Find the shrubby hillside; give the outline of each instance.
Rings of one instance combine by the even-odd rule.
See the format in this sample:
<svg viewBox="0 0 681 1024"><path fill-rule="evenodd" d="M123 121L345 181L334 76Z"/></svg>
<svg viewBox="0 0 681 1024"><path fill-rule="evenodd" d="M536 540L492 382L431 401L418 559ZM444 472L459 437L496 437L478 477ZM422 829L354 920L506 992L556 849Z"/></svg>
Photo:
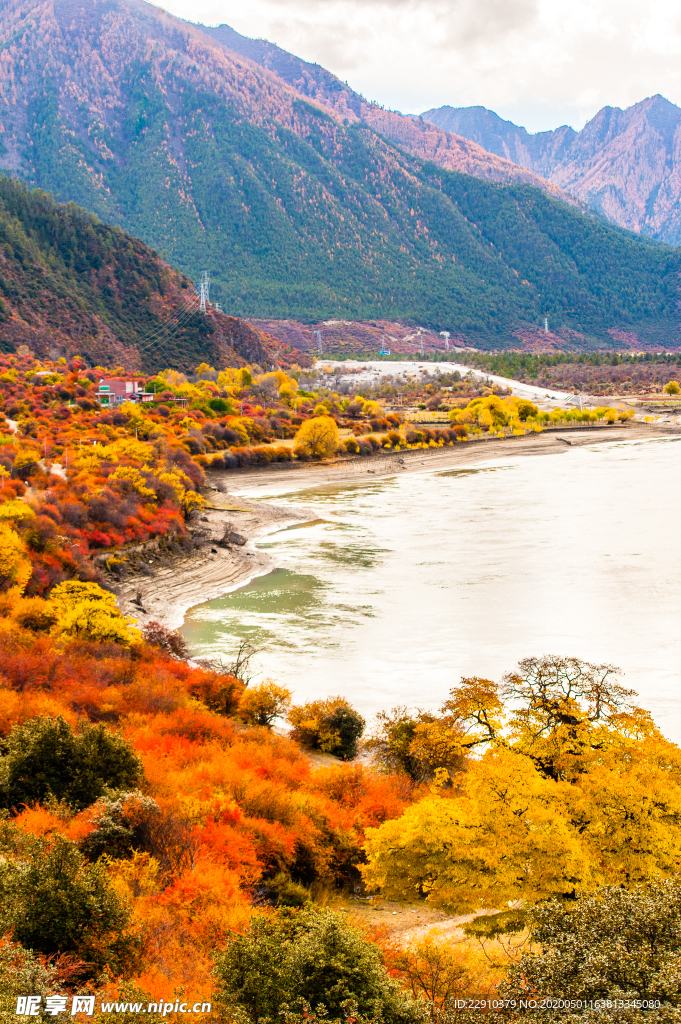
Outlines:
<svg viewBox="0 0 681 1024"><path fill-rule="evenodd" d="M377 129L306 97L264 68L231 51L200 30L136 0L98 0L84 7L57 0L21 4L10 0L0 21L0 109L5 167L65 200L75 201L143 239L196 281L204 268L214 276L212 296L234 315L276 318L415 319L483 347L515 346L518 332L549 320L556 335L578 347L655 344L669 348L677 343L678 252L607 227L530 185L487 182L419 160L380 135Z"/></svg>
<svg viewBox="0 0 681 1024"><path fill-rule="evenodd" d="M623 1021L674 1022L681 990L678 960L681 913L681 754L621 684L615 667L556 657L527 658L501 680L462 679L437 710L386 709L373 724L367 759L355 760L366 721L342 696L331 697L322 678L315 699L296 707L291 691L272 680L250 680L242 650L217 663L191 662L185 638L148 618L138 598L139 622L121 613L115 583L130 569L153 577L160 557L201 546L204 474L250 457L263 464L293 454L280 435L293 436L295 458L316 459L338 445L338 425L353 423L345 455L373 437L371 448L461 444L468 433L541 430L543 414L531 403L484 393L451 410L452 430L411 432L372 399L341 397L307 377L305 391L289 374L200 365L193 383L167 369L146 382L158 386L156 402L99 410L94 395L102 368L0 353L0 1007L1 1024L23 1014L29 992L38 1010L77 1015L73 1000L87 992L96 1000L88 1019L182 1020L189 1006L195 1020L254 1023L280 1018L287 1024L448 1024L452 998L492 999L494 1023L527 1019L518 1001L554 997L592 1000L625 998L655 1011ZM413 928L435 906L454 914L508 907L470 922L464 937ZM471 385L451 376L448 394L467 400ZM337 757L319 769L308 754L311 750ZM532 1016L546 1024L565 1017L562 1011ZM394 914L380 913L383 899L399 900ZM290 735L271 730L276 719L288 719Z"/></svg>

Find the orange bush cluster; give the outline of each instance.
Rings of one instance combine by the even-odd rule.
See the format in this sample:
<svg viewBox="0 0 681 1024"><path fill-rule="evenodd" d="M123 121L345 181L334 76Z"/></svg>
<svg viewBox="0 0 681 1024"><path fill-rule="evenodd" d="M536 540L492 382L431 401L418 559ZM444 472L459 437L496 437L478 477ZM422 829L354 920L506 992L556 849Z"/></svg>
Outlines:
<svg viewBox="0 0 681 1024"><path fill-rule="evenodd" d="M149 991L166 996L182 985L201 995L209 990L211 956L230 933L244 927L253 911L253 897L267 892L267 880L282 872L302 884L344 882L356 876L365 829L401 814L412 796L410 784L395 777L377 775L358 765L344 764L314 772L298 745L263 728L247 728L234 718L212 712L202 700L218 689L231 692L234 713L244 686L236 679L187 664L144 642L126 650L117 645L75 641L60 645L51 636L20 627L15 618L0 637L0 735L7 736L13 726L40 715L62 716L75 726L83 717L121 731L144 763L143 796L153 798L162 823L163 847L120 859L115 850L106 863L115 887L131 907L142 950L138 982ZM36 836L64 836L86 849L97 829L103 806L97 804L75 814L62 805L21 807L13 822ZM135 822L137 796L129 796L125 820Z"/></svg>

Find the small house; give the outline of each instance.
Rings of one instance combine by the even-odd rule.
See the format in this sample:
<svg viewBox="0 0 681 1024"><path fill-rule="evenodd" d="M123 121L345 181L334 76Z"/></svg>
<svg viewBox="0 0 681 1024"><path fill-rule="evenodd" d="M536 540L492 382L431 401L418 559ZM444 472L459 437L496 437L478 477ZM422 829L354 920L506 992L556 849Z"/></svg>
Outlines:
<svg viewBox="0 0 681 1024"><path fill-rule="evenodd" d="M152 402L155 396L153 392L145 392L145 378L135 378L128 380L113 378L100 379L96 397L102 406L113 406L127 401L138 402Z"/></svg>

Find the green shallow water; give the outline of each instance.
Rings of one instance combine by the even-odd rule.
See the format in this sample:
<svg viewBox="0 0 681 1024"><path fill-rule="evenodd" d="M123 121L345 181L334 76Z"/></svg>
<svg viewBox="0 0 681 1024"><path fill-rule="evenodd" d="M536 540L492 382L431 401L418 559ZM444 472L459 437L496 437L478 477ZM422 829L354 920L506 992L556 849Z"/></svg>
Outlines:
<svg viewBox="0 0 681 1024"><path fill-rule="evenodd" d="M272 677L294 689L296 701L342 693L367 716L397 704L436 708L460 676L479 675L497 679L525 656L558 653L622 666L625 685L635 689L667 735L681 742L681 694L679 666L679 622L681 611L681 543L678 524L681 505L681 439L595 445L559 454L517 458L472 469L407 475L348 486L324 485L296 493L285 493L294 481L283 481L266 496L314 510L317 522L280 531L263 542L278 568L237 591L190 610L183 631L196 655L230 655L239 637L250 636L259 648L256 678ZM244 487L237 493L254 494L257 489Z"/></svg>

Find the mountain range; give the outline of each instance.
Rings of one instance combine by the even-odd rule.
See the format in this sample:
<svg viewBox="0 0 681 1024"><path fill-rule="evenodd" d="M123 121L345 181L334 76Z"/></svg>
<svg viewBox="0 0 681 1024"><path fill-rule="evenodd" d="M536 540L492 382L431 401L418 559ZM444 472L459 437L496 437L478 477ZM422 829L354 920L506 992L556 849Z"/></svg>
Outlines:
<svg viewBox="0 0 681 1024"><path fill-rule="evenodd" d="M676 245L681 244L681 109L658 94L623 110L616 107L604 107L578 132L568 126L533 134L481 106L458 108L446 106L425 111L420 117L445 131L456 133L476 142L490 152L531 170L561 187L619 226Z"/></svg>
<svg viewBox="0 0 681 1024"><path fill-rule="evenodd" d="M187 23L139 0L5 0L0 13L0 167L64 201L71 201L135 236L197 283L203 268L212 274L211 297L236 316L267 319L403 320L450 331L452 339L482 348L516 347L550 325L553 343L576 347L678 347L680 252L608 226L539 175L442 129L369 103L327 72L261 41L247 40L223 26L211 29Z"/></svg>

